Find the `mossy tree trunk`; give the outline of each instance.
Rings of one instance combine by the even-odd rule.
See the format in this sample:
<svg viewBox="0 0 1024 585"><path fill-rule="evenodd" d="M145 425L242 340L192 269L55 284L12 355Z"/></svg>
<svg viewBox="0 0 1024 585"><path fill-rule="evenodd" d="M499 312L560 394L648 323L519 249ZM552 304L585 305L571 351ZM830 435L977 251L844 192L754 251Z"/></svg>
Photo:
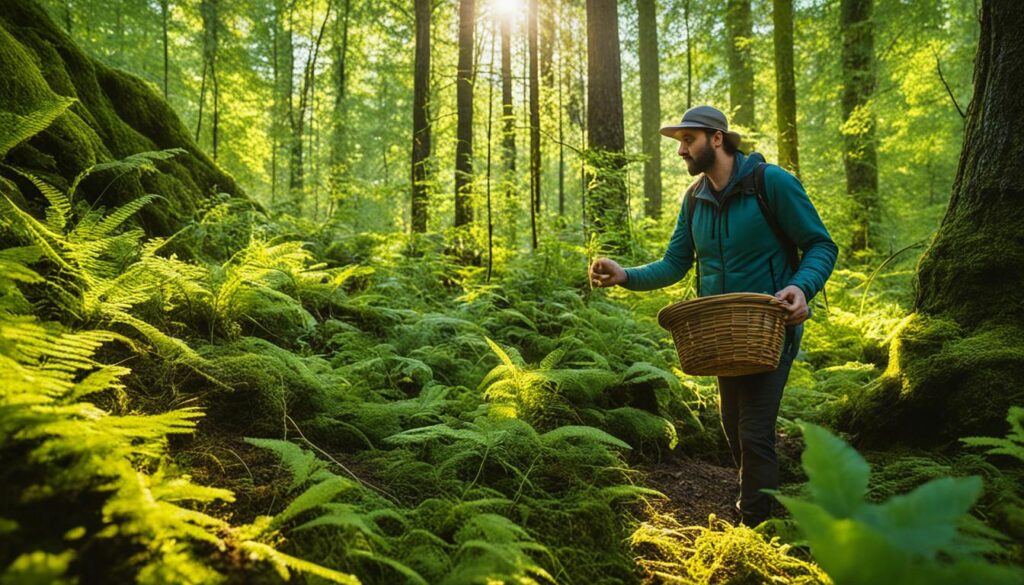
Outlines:
<svg viewBox="0 0 1024 585"><path fill-rule="evenodd" d="M920 444L940 443L971 435L1001 435L1007 431L1004 419L1010 406L1024 404L1024 270L1024 120L1024 100L1020 100L1019 85L1024 76L1024 47L1019 38L1024 26L1024 11L1012 0L984 0L981 10L981 35L975 63L974 96L967 112L963 148L947 212L935 237L920 262L916 282L915 312L897 335L890 352L889 368L878 386L854 397L840 413L840 424L861 434L863 442L883 444L895 440Z"/></svg>
<svg viewBox="0 0 1024 585"><path fill-rule="evenodd" d="M657 23L657 8L655 0L637 0L638 27L641 110L642 149L647 158L644 164L644 172L645 216L656 219L660 217L662 198L660 139L659 129L661 124Z"/></svg>
<svg viewBox="0 0 1024 585"><path fill-rule="evenodd" d="M457 136L455 170L455 214L454 223L456 227L470 224L473 220L472 196L473 174L473 64L475 17L475 0L460 0L459 35L457 82Z"/></svg>
<svg viewBox="0 0 1024 585"><path fill-rule="evenodd" d="M750 130L755 129L754 75L752 62L751 47L753 39L751 5L749 0L729 0L725 19L727 36L730 105L734 113L731 122ZM744 142L748 149L752 143L745 137Z"/></svg>
<svg viewBox="0 0 1024 585"><path fill-rule="evenodd" d="M587 195L587 216L592 230L600 236L613 252L624 248L628 231L628 213L624 172L624 130L617 6L616 0L586 0L587 29L587 134L592 166L597 174L590 179L591 187Z"/></svg>
<svg viewBox="0 0 1024 585"><path fill-rule="evenodd" d="M870 248L872 243L871 226L879 221L877 156L875 140L875 117L870 103L875 87L873 0L840 0L840 28L843 37L842 60L842 134L844 146L844 159L848 194L853 200L853 215L854 233L850 249L855 252Z"/></svg>
<svg viewBox="0 0 1024 585"><path fill-rule="evenodd" d="M101 205L116 207L150 192L162 197L139 212L137 219L148 235L167 236L183 228L210 199L220 193L245 198L235 181L218 168L196 144L189 131L164 99L140 79L88 57L37 3L26 0L5 0L0 19L0 110L18 116L27 116L64 97L77 100L44 130L12 148L1 161L36 176L65 191L77 175L91 166L142 152L183 147L187 152L157 165L160 172L118 176L103 171L95 173L78 187L77 196L92 204L98 200ZM34 213L47 204L41 194L24 202Z"/></svg>
<svg viewBox="0 0 1024 585"><path fill-rule="evenodd" d="M793 14L793 0L774 0L773 7L774 47L777 91L776 96L776 104L778 135L779 165L799 176L799 168L794 59L793 37L794 33Z"/></svg>
<svg viewBox="0 0 1024 585"><path fill-rule="evenodd" d="M541 184L540 166L541 161L540 124L539 70L538 28L539 10L539 0L528 0L527 30L528 42L529 82L529 114L530 136L530 155L529 159L531 195L531 238L532 248L536 249L539 244L539 224Z"/></svg>
<svg viewBox="0 0 1024 585"><path fill-rule="evenodd" d="M430 152L431 131L429 122L428 101L430 69L430 38L431 0L415 0L415 50L414 75L413 120L411 170L412 197L411 202L411 227L413 232L424 233L427 228L427 205L428 201L427 178L427 163Z"/></svg>
<svg viewBox="0 0 1024 585"><path fill-rule="evenodd" d="M505 190L506 208L510 211L507 215L508 221L508 235L514 247L517 237L516 227L518 214L515 210L515 192L514 188L516 164L515 115L513 105L513 83L511 67L511 17L507 15L501 18L500 28L501 46L502 106L502 153L505 171L503 182Z"/></svg>

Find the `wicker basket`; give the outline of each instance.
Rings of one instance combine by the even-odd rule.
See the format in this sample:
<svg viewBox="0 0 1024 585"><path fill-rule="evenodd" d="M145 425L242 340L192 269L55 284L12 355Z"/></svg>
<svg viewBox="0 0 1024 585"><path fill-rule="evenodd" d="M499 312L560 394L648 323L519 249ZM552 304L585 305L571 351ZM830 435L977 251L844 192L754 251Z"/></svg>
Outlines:
<svg viewBox="0 0 1024 585"><path fill-rule="evenodd" d="M785 310L780 301L771 295L754 293L730 293L677 302L663 308L658 315L659 324L672 333L683 372L692 375L736 376L771 371L777 367L785 334Z"/></svg>

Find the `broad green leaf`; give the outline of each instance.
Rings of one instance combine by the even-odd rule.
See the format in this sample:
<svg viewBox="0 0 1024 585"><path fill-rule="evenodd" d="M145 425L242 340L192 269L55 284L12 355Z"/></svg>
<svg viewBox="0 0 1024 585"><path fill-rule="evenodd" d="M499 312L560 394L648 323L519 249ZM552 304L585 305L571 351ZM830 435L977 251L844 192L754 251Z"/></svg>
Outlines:
<svg viewBox="0 0 1024 585"><path fill-rule="evenodd" d="M830 514L839 518L850 517L863 503L863 498L867 490L870 471L869 465L857 451L827 430L819 426L806 422L801 424L806 445L801 461L809 479L809 488L815 502L819 504Z"/></svg>

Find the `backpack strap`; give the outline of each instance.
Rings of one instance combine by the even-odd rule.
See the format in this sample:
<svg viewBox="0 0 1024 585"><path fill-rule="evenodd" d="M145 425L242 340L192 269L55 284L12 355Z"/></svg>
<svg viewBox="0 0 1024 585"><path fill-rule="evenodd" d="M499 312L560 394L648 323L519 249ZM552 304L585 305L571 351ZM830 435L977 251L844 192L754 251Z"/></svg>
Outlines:
<svg viewBox="0 0 1024 585"><path fill-rule="evenodd" d="M764 174L768 164L763 162L757 165L752 173L755 187L754 191L758 201L758 205L766 221L773 232L782 245L786 253L788 262L794 273L799 269L801 255L796 244L785 232L779 223L777 218L768 205L767 201ZM824 287L821 291L824 299L826 314L830 311L826 292Z"/></svg>
<svg viewBox="0 0 1024 585"><path fill-rule="evenodd" d="M767 203L764 175L767 164L762 162L757 165L753 172L754 192L761 212L770 228L785 250L790 267L794 273L798 270L800 262L800 255L797 245L785 232Z"/></svg>

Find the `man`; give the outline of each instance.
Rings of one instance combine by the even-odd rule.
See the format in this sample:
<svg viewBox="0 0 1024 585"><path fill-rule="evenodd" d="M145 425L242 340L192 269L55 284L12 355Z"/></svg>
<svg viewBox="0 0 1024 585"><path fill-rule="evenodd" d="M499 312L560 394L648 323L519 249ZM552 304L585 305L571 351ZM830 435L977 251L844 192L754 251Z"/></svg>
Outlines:
<svg viewBox="0 0 1024 585"><path fill-rule="evenodd" d="M665 287L682 279L697 256L698 296L740 292L772 293L787 308L785 344L778 368L768 373L718 378L722 426L740 474L740 497L737 503L743 523L754 527L770 515L772 498L760 490L778 487L778 466L775 448L775 428L782 392L802 336L804 322L810 315L808 303L824 286L833 269L838 250L798 179L776 165L764 165L762 185L755 182L755 170L765 159L759 154L746 155L738 149L741 134L729 130L725 114L710 106L697 106L686 111L680 124L660 129L662 134L679 140L678 154L684 159L690 176L701 175L684 197L675 227L663 259L642 266L625 269L611 259L600 258L591 265L590 280L598 287L620 286L639 291ZM754 192L760 189L768 211L762 209ZM804 252L798 261L793 245ZM774 216L774 230L768 218Z"/></svg>

